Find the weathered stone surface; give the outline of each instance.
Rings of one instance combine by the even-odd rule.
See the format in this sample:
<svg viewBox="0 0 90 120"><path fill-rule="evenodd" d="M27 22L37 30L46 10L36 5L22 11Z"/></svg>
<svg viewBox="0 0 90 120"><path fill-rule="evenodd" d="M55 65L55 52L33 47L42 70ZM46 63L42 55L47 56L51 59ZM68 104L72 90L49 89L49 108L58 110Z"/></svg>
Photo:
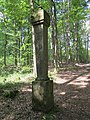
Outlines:
<svg viewBox="0 0 90 120"><path fill-rule="evenodd" d="M37 78L36 80L48 80L48 28L50 20L48 14L43 10L39 10L39 11L36 16L36 19L33 19L32 24L33 24L34 34L35 47L36 61ZM40 17L37 17L38 16Z"/></svg>
<svg viewBox="0 0 90 120"><path fill-rule="evenodd" d="M33 83L32 81L32 104L33 110L44 111L42 112L47 112L54 106L53 89L53 81L50 81L48 77L48 27L50 24L50 18L48 14L43 10L39 10L35 16L33 17L32 21L34 33L35 51L36 61L36 65L37 77Z"/></svg>
<svg viewBox="0 0 90 120"><path fill-rule="evenodd" d="M46 112L50 111L53 107L54 103L53 92L53 81L49 80L50 81L34 81L32 84L32 105L34 106L32 106L34 110L39 111Z"/></svg>
<svg viewBox="0 0 90 120"><path fill-rule="evenodd" d="M32 24L35 25L45 23L48 27L50 24L50 18L46 11L42 9L38 10L37 13L34 13L31 20Z"/></svg>

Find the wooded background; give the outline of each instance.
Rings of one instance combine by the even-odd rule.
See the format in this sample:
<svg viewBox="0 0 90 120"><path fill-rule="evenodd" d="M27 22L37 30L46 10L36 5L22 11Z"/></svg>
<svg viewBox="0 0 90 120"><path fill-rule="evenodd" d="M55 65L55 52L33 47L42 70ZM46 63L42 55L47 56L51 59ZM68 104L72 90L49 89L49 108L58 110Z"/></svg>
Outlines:
<svg viewBox="0 0 90 120"><path fill-rule="evenodd" d="M32 13L35 14L35 12L39 9L43 9L47 11L47 12L50 16L50 25L48 33L48 47L49 65L57 69L63 65L63 63L69 64L82 63L86 63L90 62L90 0L37 0L33 0L34 12L32 12L31 1L29 0L0 0L0 67L4 65L9 65L24 66L29 65L32 69L33 65L33 54L35 54L33 51L32 29L31 20Z"/></svg>

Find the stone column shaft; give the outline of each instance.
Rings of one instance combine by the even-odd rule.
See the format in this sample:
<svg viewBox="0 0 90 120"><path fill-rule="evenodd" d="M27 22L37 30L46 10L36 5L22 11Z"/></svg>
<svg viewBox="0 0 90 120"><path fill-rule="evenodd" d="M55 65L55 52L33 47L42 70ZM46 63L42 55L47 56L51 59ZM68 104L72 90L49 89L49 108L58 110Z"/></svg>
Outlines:
<svg viewBox="0 0 90 120"><path fill-rule="evenodd" d="M34 31L35 50L36 58L36 63L37 77L35 81L33 82L32 83L32 106L34 110L37 110L45 112L50 111L54 104L53 95L53 81L49 80L48 75L48 28L50 24L50 18L48 14L43 10L39 10L35 15L35 16L32 17L32 23Z"/></svg>

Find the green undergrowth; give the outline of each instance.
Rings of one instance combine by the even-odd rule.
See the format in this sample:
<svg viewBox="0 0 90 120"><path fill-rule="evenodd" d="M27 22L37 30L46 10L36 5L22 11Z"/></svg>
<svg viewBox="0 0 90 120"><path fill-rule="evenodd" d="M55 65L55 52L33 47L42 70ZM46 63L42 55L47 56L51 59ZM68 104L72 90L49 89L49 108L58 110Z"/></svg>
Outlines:
<svg viewBox="0 0 90 120"><path fill-rule="evenodd" d="M27 66L25 67L24 67L20 68L22 67L10 66L4 66L0 68L0 88L3 89L11 89L15 87L19 87L23 84L27 83L31 83L34 79L34 77L30 69L31 68Z"/></svg>

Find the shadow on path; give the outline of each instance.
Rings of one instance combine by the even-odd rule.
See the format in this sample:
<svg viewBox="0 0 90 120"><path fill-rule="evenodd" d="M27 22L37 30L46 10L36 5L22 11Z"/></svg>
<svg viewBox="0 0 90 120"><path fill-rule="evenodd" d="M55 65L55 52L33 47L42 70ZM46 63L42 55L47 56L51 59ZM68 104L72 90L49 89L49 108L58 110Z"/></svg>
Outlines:
<svg viewBox="0 0 90 120"><path fill-rule="evenodd" d="M54 88L54 96L56 105L58 109L58 112L56 113L57 119L55 120L90 120L90 72L86 71L84 72L79 73L79 75L74 75L76 76L70 77L72 78L68 80L65 73L65 77L63 76L62 80L60 77L60 74L56 81L55 79ZM63 81L62 83L64 77L64 83Z"/></svg>

